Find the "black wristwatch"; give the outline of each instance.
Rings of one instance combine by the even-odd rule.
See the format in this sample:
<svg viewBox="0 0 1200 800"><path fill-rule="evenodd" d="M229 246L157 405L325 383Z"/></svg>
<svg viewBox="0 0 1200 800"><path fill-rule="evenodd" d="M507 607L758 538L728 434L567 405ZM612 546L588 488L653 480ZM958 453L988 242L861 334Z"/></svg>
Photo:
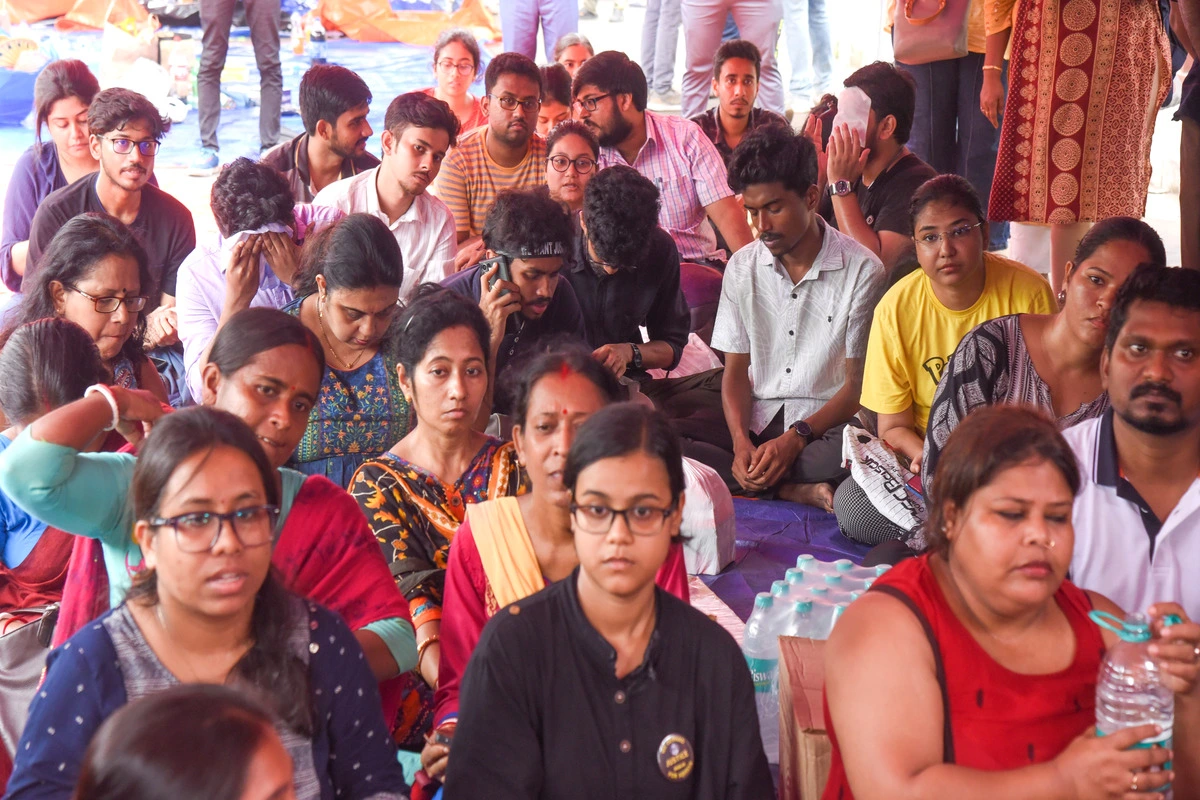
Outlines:
<svg viewBox="0 0 1200 800"><path fill-rule="evenodd" d="M793 423L789 428L803 439L806 445L809 444L816 438L810 425L805 420L800 420Z"/></svg>
<svg viewBox="0 0 1200 800"><path fill-rule="evenodd" d="M630 344L632 351L632 357L631 366L635 369L641 369L643 364L642 354L637 344L631 342Z"/></svg>

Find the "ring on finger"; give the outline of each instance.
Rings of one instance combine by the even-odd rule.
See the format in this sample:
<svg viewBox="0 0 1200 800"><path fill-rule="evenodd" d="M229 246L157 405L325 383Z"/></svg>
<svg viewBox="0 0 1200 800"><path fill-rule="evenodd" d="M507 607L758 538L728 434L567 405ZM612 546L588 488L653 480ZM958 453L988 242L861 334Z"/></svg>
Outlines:
<svg viewBox="0 0 1200 800"><path fill-rule="evenodd" d="M1200 662L1200 646L1196 646L1194 649L1194 661Z"/></svg>
<svg viewBox="0 0 1200 800"><path fill-rule="evenodd" d="M1131 791L1136 792L1138 791L1138 787L1139 775L1136 771L1132 773L1131 787Z"/></svg>

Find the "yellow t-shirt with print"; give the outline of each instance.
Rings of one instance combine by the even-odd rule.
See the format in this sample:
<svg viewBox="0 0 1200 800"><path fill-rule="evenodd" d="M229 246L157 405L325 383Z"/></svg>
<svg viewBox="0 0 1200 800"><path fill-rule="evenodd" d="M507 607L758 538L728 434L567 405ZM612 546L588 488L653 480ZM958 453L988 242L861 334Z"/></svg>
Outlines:
<svg viewBox="0 0 1200 800"><path fill-rule="evenodd" d="M985 287L978 301L968 309L956 312L947 308L934 296L929 277L919 269L899 280L884 296L875 309L866 355L861 403L866 409L882 414L898 414L912 406L917 432L923 435L938 382L948 360L965 334L981 323L1001 316L1023 313L1048 314L1058 309L1049 285L1042 276L1018 262L990 253L984 253Z"/></svg>

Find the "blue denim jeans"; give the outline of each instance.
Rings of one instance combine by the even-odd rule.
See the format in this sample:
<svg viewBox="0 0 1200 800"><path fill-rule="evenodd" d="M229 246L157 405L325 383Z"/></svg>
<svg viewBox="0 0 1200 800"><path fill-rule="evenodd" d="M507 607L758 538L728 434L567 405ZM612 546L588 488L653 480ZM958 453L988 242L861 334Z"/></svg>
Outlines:
<svg viewBox="0 0 1200 800"><path fill-rule="evenodd" d="M641 53L641 64L650 90L662 94L670 90L673 82L678 40L682 20L681 13L681 0L647 0L642 34Z"/></svg>
<svg viewBox="0 0 1200 800"><path fill-rule="evenodd" d="M965 57L919 65L896 64L914 78L917 86L913 128L906 146L940 173L953 173L968 178L986 208L993 180L1000 133L981 112L979 101L983 78L984 54L968 53ZM1008 226L1004 222L991 225L990 249L1001 249L1007 244Z"/></svg>
<svg viewBox="0 0 1200 800"><path fill-rule="evenodd" d="M784 0L784 18L783 26L792 70L789 82L789 94L795 97L810 99L814 102L833 87L832 44L825 0Z"/></svg>

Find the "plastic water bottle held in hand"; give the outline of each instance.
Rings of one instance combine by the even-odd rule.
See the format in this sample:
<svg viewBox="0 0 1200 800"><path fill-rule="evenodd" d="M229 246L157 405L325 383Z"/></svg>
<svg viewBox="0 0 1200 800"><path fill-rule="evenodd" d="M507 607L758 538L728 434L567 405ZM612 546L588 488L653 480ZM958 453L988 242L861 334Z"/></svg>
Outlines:
<svg viewBox="0 0 1200 800"><path fill-rule="evenodd" d="M1116 633L1120 639L1104 656L1097 682L1096 705L1096 721L1098 736L1110 735L1126 728L1147 724L1157 725L1161 731L1158 736L1141 741L1134 748L1172 747L1175 698L1173 692L1163 684L1160 664L1148 653L1151 633L1149 620L1143 614L1129 614L1124 621L1106 612L1092 611L1089 616L1094 622ZM1169 786L1160 790L1168 800L1173 796ZM1169 762L1160 769L1169 770L1172 766Z"/></svg>
<svg viewBox="0 0 1200 800"><path fill-rule="evenodd" d="M743 652L754 682L755 698L764 750L770 763L778 763L779 720L778 679L779 648L777 631L774 627L773 600L771 594L761 593L756 596L754 608L746 624L743 640Z"/></svg>

